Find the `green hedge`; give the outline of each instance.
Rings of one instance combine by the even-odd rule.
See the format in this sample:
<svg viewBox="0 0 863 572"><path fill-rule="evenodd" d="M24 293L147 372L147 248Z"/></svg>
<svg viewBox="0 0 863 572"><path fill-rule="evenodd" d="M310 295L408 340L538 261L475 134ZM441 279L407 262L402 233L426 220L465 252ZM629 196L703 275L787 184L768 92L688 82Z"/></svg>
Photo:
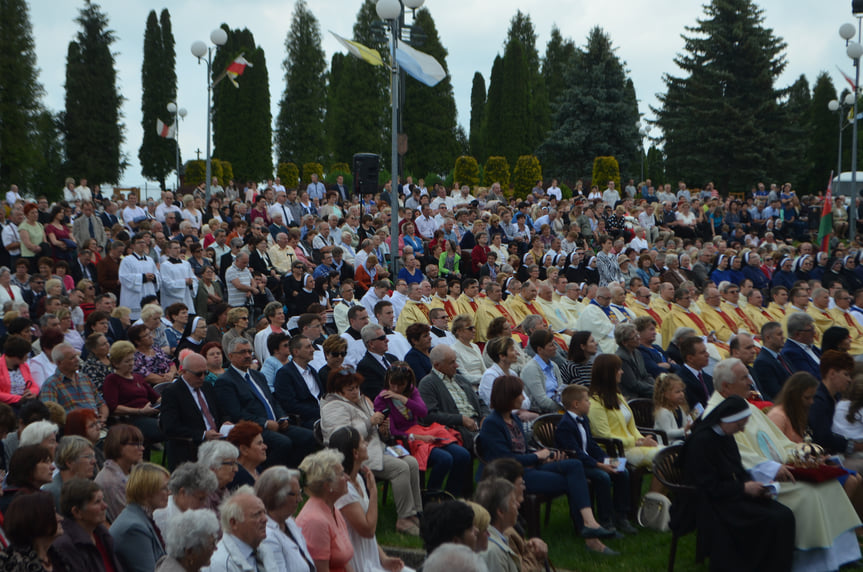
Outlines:
<svg viewBox="0 0 863 572"><path fill-rule="evenodd" d="M619 164L615 157L609 156L601 156L595 158L593 167L592 178L592 184L596 185L602 190L604 190L609 180L615 181L615 187L622 195L621 178Z"/></svg>
<svg viewBox="0 0 863 572"><path fill-rule="evenodd" d="M469 156L461 156L456 161L454 171L455 180L458 180L460 184L465 184L472 188L478 186L480 181L479 174L479 167L476 159Z"/></svg>
<svg viewBox="0 0 863 572"><path fill-rule="evenodd" d="M542 179L542 170L541 165L538 159L535 155L524 155L520 156L513 171L513 180L515 195L519 198L526 198L538 181Z"/></svg>
<svg viewBox="0 0 863 572"><path fill-rule="evenodd" d="M484 169L484 185L490 187L495 182L500 183L502 189L508 188L511 178L510 166L506 158L501 156L490 156L487 160Z"/></svg>
<svg viewBox="0 0 863 572"><path fill-rule="evenodd" d="M299 169L294 163L288 162L290 163L279 163L277 167L277 175L286 189L294 189L298 187L299 181Z"/></svg>

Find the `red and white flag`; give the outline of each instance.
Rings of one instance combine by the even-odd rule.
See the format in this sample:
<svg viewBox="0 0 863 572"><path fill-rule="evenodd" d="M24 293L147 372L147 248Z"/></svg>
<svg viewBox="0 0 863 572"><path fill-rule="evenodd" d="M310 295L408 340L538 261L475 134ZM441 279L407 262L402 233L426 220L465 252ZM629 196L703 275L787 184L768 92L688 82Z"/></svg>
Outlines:
<svg viewBox="0 0 863 572"><path fill-rule="evenodd" d="M174 139L176 134L176 129L175 125L167 125L157 118L156 127L156 132L160 137L170 139Z"/></svg>
<svg viewBox="0 0 863 572"><path fill-rule="evenodd" d="M242 53L229 64L224 73L235 87L239 87L236 78L242 75L247 67L253 67L253 65L244 58L244 54Z"/></svg>

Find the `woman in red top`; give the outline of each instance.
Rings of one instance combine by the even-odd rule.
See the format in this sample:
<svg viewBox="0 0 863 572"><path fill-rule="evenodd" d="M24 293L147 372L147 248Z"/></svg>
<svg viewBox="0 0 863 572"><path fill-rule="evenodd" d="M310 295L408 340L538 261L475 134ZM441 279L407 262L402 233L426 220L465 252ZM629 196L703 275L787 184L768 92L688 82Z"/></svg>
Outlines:
<svg viewBox="0 0 863 572"><path fill-rule="evenodd" d="M129 417L127 422L139 428L147 442L159 442L163 440L163 436L159 428L157 419L158 409L152 405L160 403L160 396L140 374L133 373L135 352L135 346L129 341L118 341L111 346L109 356L115 372L105 377L103 388L103 396L111 414Z"/></svg>
<svg viewBox="0 0 863 572"><path fill-rule="evenodd" d="M64 220L66 216L64 207L60 205L56 205L50 212L50 222L44 226L47 241L52 245L52 255L55 260L63 259L67 260L71 258L69 250L76 248L76 242Z"/></svg>
<svg viewBox="0 0 863 572"><path fill-rule="evenodd" d="M477 243L471 253L471 261L473 273L478 276L481 267L486 264L490 248L488 245L488 235L484 230L476 235Z"/></svg>
<svg viewBox="0 0 863 572"><path fill-rule="evenodd" d="M34 381L27 362L31 348L31 343L19 336L8 336L3 348L3 356L0 356L0 401L16 407L20 400L37 396L39 392L39 387Z"/></svg>

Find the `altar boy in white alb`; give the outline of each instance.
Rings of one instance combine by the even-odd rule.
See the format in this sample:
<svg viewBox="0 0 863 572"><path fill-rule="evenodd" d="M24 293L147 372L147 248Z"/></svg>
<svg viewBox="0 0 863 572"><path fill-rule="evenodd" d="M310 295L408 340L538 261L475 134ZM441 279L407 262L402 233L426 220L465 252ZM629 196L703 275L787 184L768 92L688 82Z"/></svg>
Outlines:
<svg viewBox="0 0 863 572"><path fill-rule="evenodd" d="M160 299L163 309L175 303L182 303L188 308L190 315L195 313L193 298L197 285L193 270L188 262L179 258L180 250L179 242L171 240L168 244L165 251L166 257L160 265L161 282Z"/></svg>
<svg viewBox="0 0 863 572"><path fill-rule="evenodd" d="M132 240L133 253L123 258L120 264L118 273L121 286L120 305L131 309L130 317L133 321L140 318L141 308L141 300L146 296L155 295L160 286L160 273L154 261L146 254L148 239L146 235L136 234Z"/></svg>

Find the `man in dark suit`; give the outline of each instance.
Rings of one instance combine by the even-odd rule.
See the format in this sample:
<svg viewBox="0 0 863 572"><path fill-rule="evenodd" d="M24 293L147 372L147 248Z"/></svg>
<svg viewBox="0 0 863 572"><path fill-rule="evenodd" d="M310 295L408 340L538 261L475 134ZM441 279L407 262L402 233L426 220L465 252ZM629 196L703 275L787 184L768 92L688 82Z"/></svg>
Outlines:
<svg viewBox="0 0 863 572"><path fill-rule="evenodd" d="M788 338L783 347L780 354L793 372L804 371L810 373L821 381L820 362L821 350L814 345L815 333L815 326L814 319L806 313L796 312L787 317L786 327Z"/></svg>
<svg viewBox="0 0 863 572"><path fill-rule="evenodd" d="M159 421L166 438L166 451L168 467L172 470L181 463L196 460L198 448L202 442L221 438L219 430L225 419L221 411L213 389L203 381L208 369L205 358L201 354L190 353L182 362L183 372L178 380L169 386L162 392L161 411Z"/></svg>
<svg viewBox="0 0 863 572"><path fill-rule="evenodd" d="M335 184L332 189L339 193L339 203L347 206L350 203L352 195L352 190L344 183L344 179L342 175L338 175Z"/></svg>
<svg viewBox="0 0 863 572"><path fill-rule="evenodd" d="M474 450L474 441L482 421L489 413L487 406L481 402L471 384L462 376L457 374L457 363L455 351L449 345L438 345L431 349L430 358L433 370L419 382L418 388L429 413L423 420L424 424L438 423L458 430L462 436L464 445L470 452Z"/></svg>
<svg viewBox="0 0 863 572"><path fill-rule="evenodd" d="M109 328L106 336L111 343L118 341L127 339L126 328L118 318L110 317L109 320ZM116 308L116 296L112 293L104 293L96 297L95 302L95 311L105 312L109 317L112 311Z"/></svg>
<svg viewBox="0 0 863 572"><path fill-rule="evenodd" d="M785 341L782 325L778 322L769 322L761 328L762 350L754 361L752 369L764 399L773 401L790 375L794 372L781 354Z"/></svg>
<svg viewBox="0 0 863 572"><path fill-rule="evenodd" d="M252 358L252 345L244 338L233 339L228 348L228 358L231 364L217 380L214 388L217 399L228 420L234 423L244 420L255 422L263 428L263 438L267 448L267 466L285 465L296 468L304 457L319 448L311 430L301 427L291 426L285 417L285 413L280 406L273 398L264 376L258 372L250 369Z"/></svg>
<svg viewBox="0 0 863 572"><path fill-rule="evenodd" d="M300 417L302 426L311 429L320 418L320 398L325 394L325 389L318 378L318 372L309 364L314 357L315 349L310 339L303 335L295 335L290 341L292 360L279 369L276 375L274 383L274 390L277 401L288 414L295 414Z"/></svg>
<svg viewBox="0 0 863 572"><path fill-rule="evenodd" d="M713 391L713 378L702 370L709 364L709 356L706 345L701 337L691 336L680 341L679 345L683 363L679 367L677 372L685 384L686 397L690 409L695 408L696 404L700 404L702 408L706 407L709 398Z"/></svg>
<svg viewBox="0 0 863 572"><path fill-rule="evenodd" d="M98 285L96 265L92 263L92 251L88 249L79 249L78 255L75 260L71 262L71 266L70 273L76 285L81 279L88 279L94 282L94 285Z"/></svg>
<svg viewBox="0 0 863 572"><path fill-rule="evenodd" d="M382 327L377 324L369 324L361 329L361 336L367 351L357 366L357 371L364 379L361 388L362 393L373 401L385 387L385 381L386 373L392 364L398 361L397 357L387 352L388 348L388 338Z"/></svg>
<svg viewBox="0 0 863 572"><path fill-rule="evenodd" d="M114 225L119 223L119 219L116 214L117 208L117 204L110 201L105 201L104 211L100 214L100 218L102 221L104 229L111 229Z"/></svg>
<svg viewBox="0 0 863 572"><path fill-rule="evenodd" d="M614 466L605 463L606 454L593 439L588 416L590 405L587 387L571 384L562 391L561 400L566 411L563 415L555 431L555 445L571 457L579 460L584 468L585 476L593 485L597 501L597 518L603 527L613 526L624 532L631 534L637 532L628 520L629 506L629 479L627 471L618 472ZM614 487L614 500L612 504L612 482Z"/></svg>

